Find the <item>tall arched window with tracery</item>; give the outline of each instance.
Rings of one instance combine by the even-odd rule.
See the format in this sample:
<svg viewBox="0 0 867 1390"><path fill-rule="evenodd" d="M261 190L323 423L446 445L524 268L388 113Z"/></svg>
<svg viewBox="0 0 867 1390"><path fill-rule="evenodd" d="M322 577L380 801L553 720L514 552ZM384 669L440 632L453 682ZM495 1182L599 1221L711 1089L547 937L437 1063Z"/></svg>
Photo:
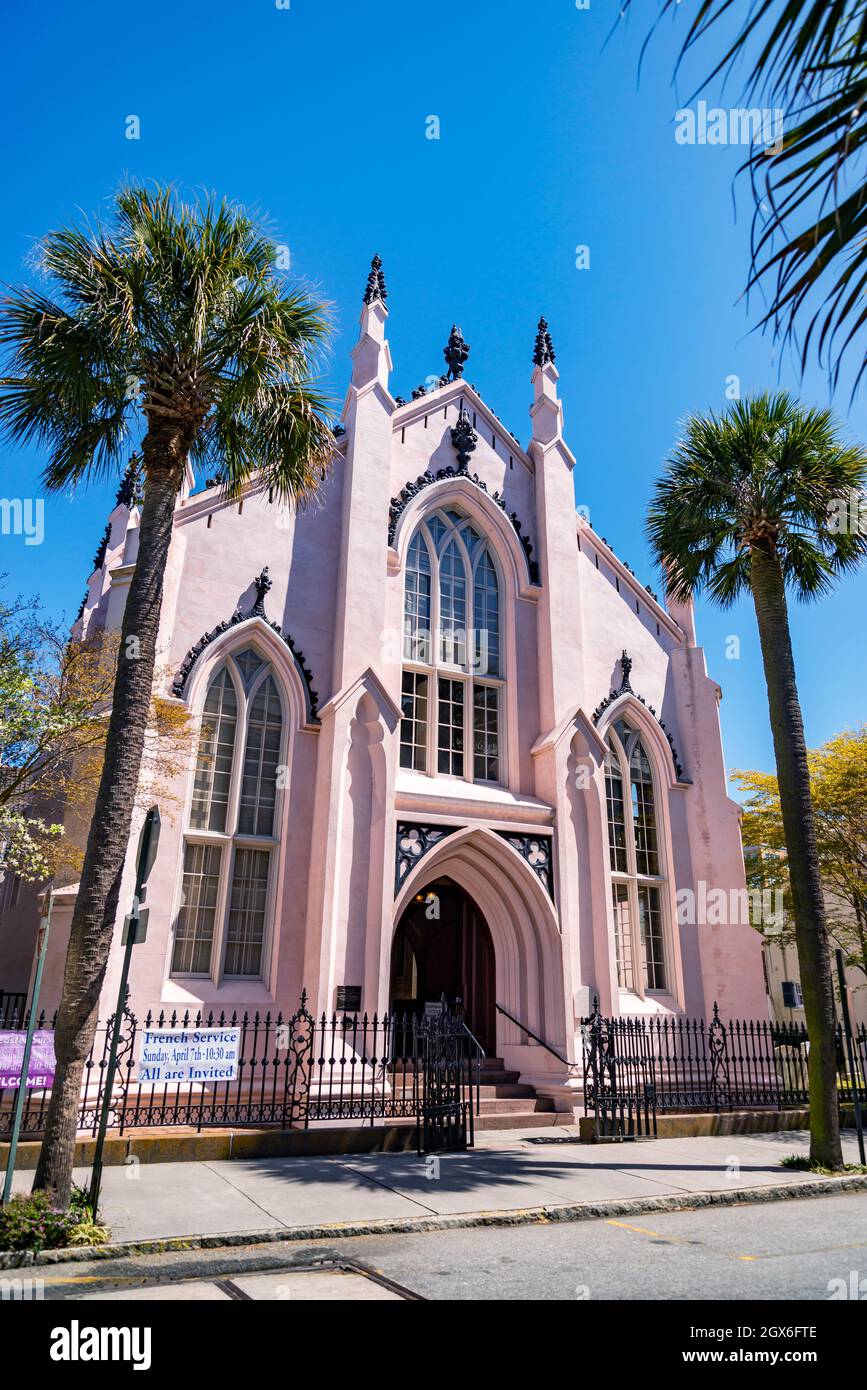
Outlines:
<svg viewBox="0 0 867 1390"><path fill-rule="evenodd" d="M409 544L405 575L402 699L400 766L421 773L495 783L503 782L503 681L500 628L500 584L496 564L486 540L467 516L454 508L435 512L420 523Z"/></svg>
<svg viewBox="0 0 867 1390"><path fill-rule="evenodd" d="M210 680L203 705L195 771L186 827L180 904L175 926L171 968L173 974L209 977L217 981L226 978L260 978L263 974L277 846L277 790L284 735L284 719L279 691L271 666L253 646L231 654Z"/></svg>
<svg viewBox="0 0 867 1390"><path fill-rule="evenodd" d="M615 721L608 733L605 775L615 946L619 987L643 996L647 991L667 991L668 983L663 910L664 867L660 852L653 771L639 732L623 719Z"/></svg>

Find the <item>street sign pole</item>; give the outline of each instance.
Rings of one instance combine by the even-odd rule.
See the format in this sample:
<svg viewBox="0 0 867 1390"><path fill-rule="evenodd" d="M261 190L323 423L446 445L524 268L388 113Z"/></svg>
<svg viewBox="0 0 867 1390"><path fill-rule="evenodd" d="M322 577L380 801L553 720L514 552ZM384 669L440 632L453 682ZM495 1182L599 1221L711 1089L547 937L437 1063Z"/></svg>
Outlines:
<svg viewBox="0 0 867 1390"><path fill-rule="evenodd" d="M835 952L837 966L843 1024L846 1045L856 1129L859 1147L861 1165L865 1165L865 1148L863 1120L860 1098L858 1092L858 1081L846 984L843 951L838 947Z"/></svg>
<svg viewBox="0 0 867 1390"><path fill-rule="evenodd" d="M27 1082L32 1044L36 1025L43 970L47 949L54 892L53 888L49 886L44 899L45 908L39 924L35 955L36 965L25 1040L20 1081L16 1096L5 1177L0 1205L5 1205L11 1194L19 1138L27 1090Z"/></svg>
<svg viewBox="0 0 867 1390"><path fill-rule="evenodd" d="M104 1146L112 1097L113 1087L133 946L146 938L148 909L141 906L146 892L146 881L156 856L160 830L160 817L158 807L154 806L148 810L140 835L137 862L136 883L131 911L124 920L123 943L125 948L111 1038L108 1063L104 1082L99 1126L95 1150L89 1197L91 1210L96 1219L101 1182Z"/></svg>

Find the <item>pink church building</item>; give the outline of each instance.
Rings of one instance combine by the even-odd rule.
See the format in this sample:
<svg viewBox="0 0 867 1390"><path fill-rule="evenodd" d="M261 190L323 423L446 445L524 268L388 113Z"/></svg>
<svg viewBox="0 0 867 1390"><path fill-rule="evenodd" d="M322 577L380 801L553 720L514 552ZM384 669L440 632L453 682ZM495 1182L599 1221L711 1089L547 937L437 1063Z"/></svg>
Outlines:
<svg viewBox="0 0 867 1390"><path fill-rule="evenodd" d="M191 470L178 502L162 612L160 661L171 674L165 694L189 708L200 730L190 766L173 791L148 889L149 934L133 955L130 1004L140 1018L150 1009L293 1010L305 986L314 1010L421 1011L430 1001L461 999L469 1026L485 1049L564 1111L575 1083L561 1060L580 1057L580 1025L597 995L603 1014L709 1015L716 1000L724 1017L766 1018L760 937L750 926L705 922L680 907L679 890L745 890L737 805L728 797L718 711L721 695L698 645L691 605L662 604L575 509L575 457L567 444L554 348L543 319L534 343L527 443L518 443L464 375L469 348L455 329L445 351L447 372L407 400L392 395L385 280L377 257L368 278L334 463L314 502L298 513L279 504L255 481L231 504L216 484L197 491ZM137 550L139 511L123 489L79 620L81 631L118 629ZM44 996L47 1008L58 1000L73 886L58 893ZM119 926L101 1013L113 1008L121 953ZM134 833L120 899L127 911L134 881Z"/></svg>

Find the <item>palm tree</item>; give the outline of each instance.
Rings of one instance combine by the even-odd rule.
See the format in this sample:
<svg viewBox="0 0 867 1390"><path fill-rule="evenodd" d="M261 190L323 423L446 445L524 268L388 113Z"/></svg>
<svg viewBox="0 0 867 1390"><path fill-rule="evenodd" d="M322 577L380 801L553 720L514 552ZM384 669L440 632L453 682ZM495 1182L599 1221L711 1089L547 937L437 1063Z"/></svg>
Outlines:
<svg viewBox="0 0 867 1390"><path fill-rule="evenodd" d="M730 0L696 0L685 28L678 64L716 39L716 53L708 58L706 85L721 75L743 85L745 103L783 112L783 138L779 141L774 117L774 147L755 142L742 168L750 174L755 203L749 288L768 290L768 303L761 322L800 353L802 366L814 349L836 384L845 358L851 355L854 368L853 394L867 369L862 340L867 319L864 290L867 267L867 190L864 179L864 157L867 146L867 8L862 0L754 0L737 11ZM680 0L660 0L653 27L680 12ZM639 1L625 0L620 9L621 20Z"/></svg>
<svg viewBox="0 0 867 1390"><path fill-rule="evenodd" d="M834 997L806 749L788 621L786 588L805 601L828 593L837 575L856 566L867 550L867 536L839 522L842 516L858 515L858 504L867 479L867 451L843 443L828 410L805 408L785 392L738 401L726 415L691 416L654 490L647 523L647 532L673 598L684 601L703 590L725 608L747 591L752 595L759 632L774 745L806 1020L811 1043L809 1069L812 1160L833 1169L842 1167L836 1088Z"/></svg>
<svg viewBox="0 0 867 1390"><path fill-rule="evenodd" d="M34 1186L50 1191L58 1207L68 1206L82 1071L96 1030L97 1010L113 932L151 699L164 576L178 495L189 459L219 473L227 496L236 495L255 471L284 499L301 499L311 491L333 452L326 405L313 377L315 354L326 340L326 309L303 292L286 288L277 269L278 249L266 232L238 207L208 198L185 204L172 189L130 187L116 194L108 224L52 231L41 244L41 269L54 286L55 298L34 287L18 287L0 306L0 347L8 356L7 374L0 380L0 430L12 443L39 441L49 451L43 481L51 491L114 472L133 445L142 457L143 489L138 558L127 598L102 771L73 916L55 1038L57 1069Z"/></svg>

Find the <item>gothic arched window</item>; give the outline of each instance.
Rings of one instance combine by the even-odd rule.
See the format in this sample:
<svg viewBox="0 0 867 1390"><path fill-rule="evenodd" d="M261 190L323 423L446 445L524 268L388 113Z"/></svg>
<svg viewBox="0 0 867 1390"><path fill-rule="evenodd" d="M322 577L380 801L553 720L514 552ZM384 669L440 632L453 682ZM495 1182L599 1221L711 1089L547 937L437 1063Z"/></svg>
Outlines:
<svg viewBox="0 0 867 1390"><path fill-rule="evenodd" d="M185 841L181 898L175 928L171 970L174 975L208 976L216 981L233 977L262 977L276 849L277 786L284 727L280 695L270 666L253 646L231 655L211 679L205 696Z"/></svg>
<svg viewBox="0 0 867 1390"><path fill-rule="evenodd" d="M423 773L488 782L503 781L502 751L503 691L500 626L500 587L497 569L488 545L467 516L452 508L435 512L420 523L409 546L405 577L400 766Z"/></svg>
<svg viewBox="0 0 867 1390"><path fill-rule="evenodd" d="M668 990L662 900L665 877L662 869L657 826L654 780L651 764L638 732L623 719L616 721L608 732L605 777L616 961L619 986L643 996L645 992Z"/></svg>

